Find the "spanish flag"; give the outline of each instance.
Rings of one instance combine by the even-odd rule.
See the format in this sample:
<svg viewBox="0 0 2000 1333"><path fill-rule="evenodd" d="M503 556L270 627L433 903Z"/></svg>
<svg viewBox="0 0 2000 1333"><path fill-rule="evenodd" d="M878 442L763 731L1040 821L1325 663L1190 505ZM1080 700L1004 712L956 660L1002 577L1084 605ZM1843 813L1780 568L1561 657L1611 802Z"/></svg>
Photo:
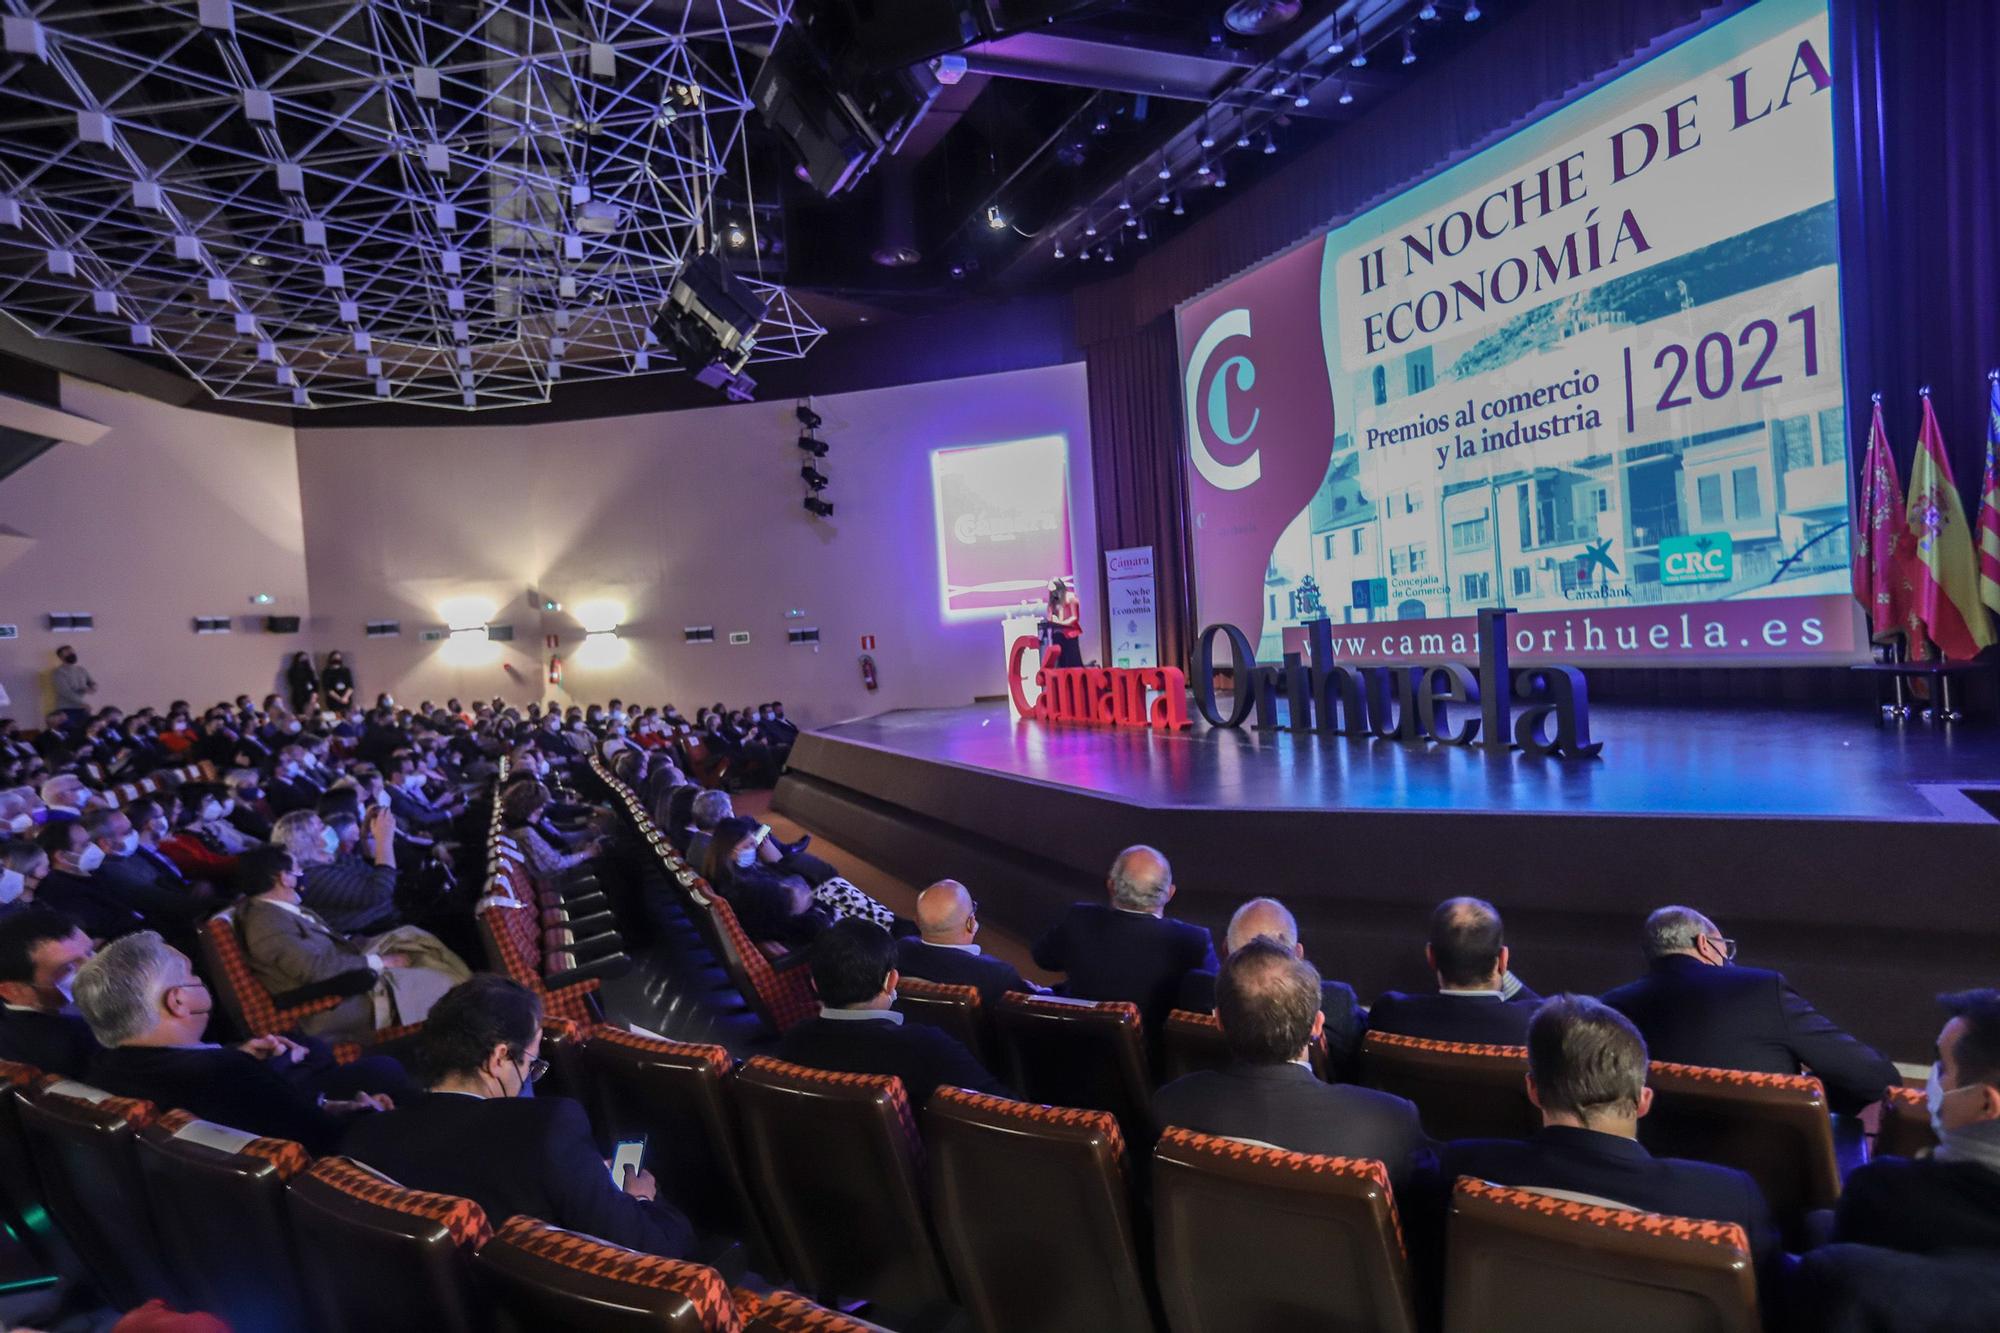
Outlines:
<svg viewBox="0 0 2000 1333"><path fill-rule="evenodd" d="M1911 610L1924 632L1912 637L1911 656L1923 656L1921 639L1927 635L1946 660L1968 660L1996 640L1978 591L1978 567L1967 522L1927 388L1923 393L1923 419L1908 491L1907 523L1915 546L1906 567L1913 594Z"/></svg>
<svg viewBox="0 0 2000 1333"><path fill-rule="evenodd" d="M1989 373L1990 393L1988 428L1986 438L1984 472L1977 526L1979 549L1979 596L1982 603L1996 614L2000 614L2000 368Z"/></svg>

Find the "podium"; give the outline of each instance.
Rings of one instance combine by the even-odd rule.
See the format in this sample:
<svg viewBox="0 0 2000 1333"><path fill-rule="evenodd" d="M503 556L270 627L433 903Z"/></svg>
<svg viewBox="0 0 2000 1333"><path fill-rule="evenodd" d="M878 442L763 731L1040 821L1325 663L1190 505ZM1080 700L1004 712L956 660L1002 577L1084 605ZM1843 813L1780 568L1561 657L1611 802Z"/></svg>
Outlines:
<svg viewBox="0 0 2000 1333"><path fill-rule="evenodd" d="M1013 643L1020 637L1035 638L1040 645L1040 613L1007 617L1000 623L1003 633L1002 662L1009 660ZM1039 645L1036 650L1023 655L1020 663L1022 695L1031 706L1040 694L1034 678L1042 663L1042 653ZM1008 689L1010 712L1017 721L1023 716L1014 702L1013 691Z"/></svg>

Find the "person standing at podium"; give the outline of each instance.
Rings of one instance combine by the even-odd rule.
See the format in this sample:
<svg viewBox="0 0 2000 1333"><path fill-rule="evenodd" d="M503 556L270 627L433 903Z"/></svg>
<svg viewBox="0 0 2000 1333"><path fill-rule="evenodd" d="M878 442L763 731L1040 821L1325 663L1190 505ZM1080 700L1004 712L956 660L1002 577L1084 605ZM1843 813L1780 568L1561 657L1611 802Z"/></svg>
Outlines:
<svg viewBox="0 0 2000 1333"><path fill-rule="evenodd" d="M1080 648L1081 625L1080 620L1080 602L1073 588L1067 580L1059 576L1049 582L1048 620L1052 646L1058 651L1053 666L1060 668L1080 668L1084 666Z"/></svg>

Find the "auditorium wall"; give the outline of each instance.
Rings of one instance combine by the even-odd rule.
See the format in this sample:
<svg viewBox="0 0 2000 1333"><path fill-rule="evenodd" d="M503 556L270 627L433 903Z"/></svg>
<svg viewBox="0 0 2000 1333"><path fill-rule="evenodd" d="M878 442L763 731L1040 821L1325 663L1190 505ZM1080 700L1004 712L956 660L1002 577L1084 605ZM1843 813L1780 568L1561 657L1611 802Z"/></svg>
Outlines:
<svg viewBox="0 0 2000 1333"><path fill-rule="evenodd" d="M220 691L264 693L276 687L286 652L306 645L305 635L277 636L262 631L266 614L306 615L307 578L296 453L291 428L181 408L64 376L60 388L62 410L111 427L95 444L57 444L0 483L0 622L19 625L19 637L0 641L0 680L11 700L0 712L35 727L51 702L46 679L58 643L71 642L100 685L98 700L129 706L181 697L207 702ZM95 618L91 632L59 635L46 628L49 612L88 612ZM232 617L232 633L197 636L191 627L195 616Z"/></svg>
<svg viewBox="0 0 2000 1333"><path fill-rule="evenodd" d="M811 724L904 706L955 705L1002 690L1001 631L994 621L945 624L940 618L929 456L933 449L1060 433L1070 440L1069 498L1076 564L1088 598L1097 583L1085 369L1073 364L815 398L831 452L815 465L830 478L831 521L805 513L793 400L543 425L482 426L476 417L425 428L300 428L297 437L314 646L348 653L363 696L390 691L400 703L457 696L674 701L682 707L784 698L793 716ZM423 630L482 619L514 627L512 642L423 642ZM622 640L581 653L582 613L614 607ZM559 634L565 671L559 691L546 686L544 634ZM879 690L866 690L858 663L862 636L873 636ZM365 640L364 621L400 620L399 637ZM1086 607L1085 658L1099 656L1095 609ZM818 649L787 643L788 630L818 628ZM686 626L713 626L714 644L684 643ZM562 612L544 615L528 592L561 602ZM624 659L595 665L592 655L609 648ZM729 644L731 632L748 632L748 645Z"/></svg>

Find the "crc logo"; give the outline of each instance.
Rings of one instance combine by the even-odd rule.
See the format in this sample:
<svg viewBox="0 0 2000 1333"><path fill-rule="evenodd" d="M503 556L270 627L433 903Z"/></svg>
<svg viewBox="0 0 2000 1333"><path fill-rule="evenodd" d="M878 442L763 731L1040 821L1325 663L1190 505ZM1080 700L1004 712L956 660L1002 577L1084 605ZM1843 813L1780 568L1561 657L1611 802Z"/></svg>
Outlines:
<svg viewBox="0 0 2000 1333"><path fill-rule="evenodd" d="M1709 533L1687 536L1662 538L1660 546L1662 584L1668 586L1729 581L1733 576L1733 541L1729 533Z"/></svg>
<svg viewBox="0 0 2000 1333"><path fill-rule="evenodd" d="M1260 450L1251 450L1240 462L1225 465L1210 452L1204 436L1204 427L1225 445L1244 445L1256 428L1262 412L1253 406L1246 419L1231 416L1230 390L1246 393L1256 385L1257 371L1250 357L1240 353L1223 358L1211 380L1208 376L1209 364L1223 344L1234 338L1250 339L1251 319L1248 308L1236 308L1219 315L1200 335L1191 354L1184 382L1185 410L1192 461L1198 473L1212 486L1225 491L1243 490L1261 477Z"/></svg>

